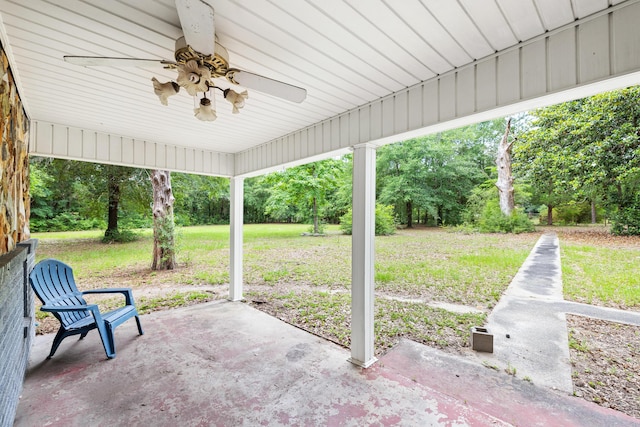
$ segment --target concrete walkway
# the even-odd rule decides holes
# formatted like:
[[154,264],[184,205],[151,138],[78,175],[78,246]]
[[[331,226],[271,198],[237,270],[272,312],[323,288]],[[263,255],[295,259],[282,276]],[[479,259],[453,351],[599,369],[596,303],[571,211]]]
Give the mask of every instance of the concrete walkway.
[[562,391],[569,394],[573,392],[566,317],[566,313],[577,314],[617,322],[640,326],[640,313],[566,301],[563,298],[559,243],[557,236],[553,233],[548,233],[541,236],[534,248],[512,281],[505,293],[488,318],[487,327],[494,336],[494,353],[475,353],[484,363],[504,369],[515,370],[517,376],[521,378],[528,377],[535,384]]

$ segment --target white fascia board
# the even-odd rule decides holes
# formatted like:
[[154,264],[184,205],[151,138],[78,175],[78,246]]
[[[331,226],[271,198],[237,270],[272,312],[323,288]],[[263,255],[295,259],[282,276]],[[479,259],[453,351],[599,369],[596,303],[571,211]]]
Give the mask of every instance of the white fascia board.
[[30,130],[29,155],[126,166],[150,169],[158,169],[212,176],[230,177],[234,175],[234,155],[230,154],[138,139],[54,123],[32,120]]

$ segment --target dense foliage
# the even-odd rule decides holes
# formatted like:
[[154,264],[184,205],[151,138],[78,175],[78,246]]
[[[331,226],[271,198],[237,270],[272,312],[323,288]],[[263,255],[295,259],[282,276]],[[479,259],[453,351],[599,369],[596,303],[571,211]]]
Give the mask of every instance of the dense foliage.
[[586,203],[591,206],[591,216],[594,223],[598,218],[598,207],[604,208],[604,214],[613,221],[613,232],[620,234],[639,234],[640,200],[637,196],[640,184],[640,87],[631,87],[532,111],[532,128],[522,134],[515,146],[515,171],[532,185],[536,200],[548,208],[548,224],[553,221],[553,209],[557,208],[571,219],[570,211],[575,211],[573,217],[578,221],[580,216],[579,207]]
[[150,215],[151,189],[146,170],[99,164],[55,159],[32,158],[30,166],[31,186],[31,208],[30,225],[32,231],[57,231],[107,228],[110,200],[110,189],[117,185],[120,198],[118,208],[121,228],[128,228],[150,226]]
[[377,156],[377,181],[378,197],[381,203],[394,206],[401,223],[411,228],[415,223],[422,223],[426,225],[454,225],[463,222],[467,203],[474,188],[487,180],[490,176],[491,166],[495,161],[496,147],[504,131],[505,122],[499,119],[410,140],[379,148]]
[[[375,213],[375,235],[391,235],[395,233],[396,229],[396,221],[394,217],[394,206],[388,205],[376,204]],[[342,232],[348,235],[352,235],[352,211],[350,208],[340,219],[340,228]]]

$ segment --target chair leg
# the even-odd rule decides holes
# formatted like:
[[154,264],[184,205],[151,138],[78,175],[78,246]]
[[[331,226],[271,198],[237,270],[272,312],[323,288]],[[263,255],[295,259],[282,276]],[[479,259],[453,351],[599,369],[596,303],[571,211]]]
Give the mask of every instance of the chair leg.
[[138,332],[139,330],[139,335],[143,335],[144,333],[142,329],[140,320],[138,315],[136,315],[135,318],[137,324]]
[[113,327],[111,323],[106,322],[106,328],[108,332],[108,338],[112,353],[112,357],[109,358],[115,358],[116,352],[114,333],[115,328]]
[[109,324],[103,321],[104,322],[98,322],[97,326],[105,351],[107,358],[111,359],[115,358],[115,349],[113,345],[114,342],[113,337],[113,331]]
[[63,328],[61,327],[54,338],[50,353],[49,354],[46,359],[51,359],[54,354],[58,348],[63,339],[67,336],[66,333],[67,331]]

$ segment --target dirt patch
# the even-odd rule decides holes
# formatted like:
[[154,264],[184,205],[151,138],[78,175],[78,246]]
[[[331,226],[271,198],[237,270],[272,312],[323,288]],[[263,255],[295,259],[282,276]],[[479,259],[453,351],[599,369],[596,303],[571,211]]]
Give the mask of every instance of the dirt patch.
[[627,325],[574,315],[567,315],[574,395],[603,406],[620,411],[636,418],[640,418],[640,327]]
[[537,230],[551,232],[555,232],[561,241],[570,242],[576,244],[593,245],[614,248],[625,248],[627,247],[636,248],[640,247],[640,236],[615,236],[610,233],[610,227],[602,225],[594,225],[590,226],[545,226],[537,227]]

